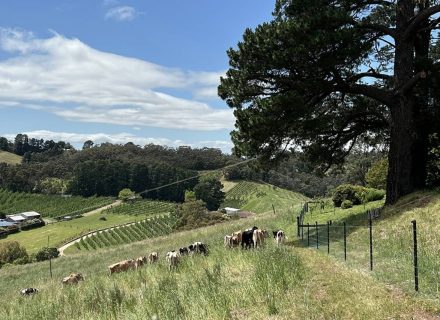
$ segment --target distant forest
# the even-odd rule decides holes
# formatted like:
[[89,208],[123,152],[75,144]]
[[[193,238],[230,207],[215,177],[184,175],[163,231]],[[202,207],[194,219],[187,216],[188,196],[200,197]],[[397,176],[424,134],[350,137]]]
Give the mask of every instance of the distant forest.
[[[117,196],[120,190],[129,188],[137,193],[197,175],[200,171],[220,169],[245,160],[221,152],[221,150],[213,148],[193,148],[185,146],[174,148],[151,144],[142,147],[129,143],[122,145],[107,143],[96,145],[91,141],[85,141],[82,150],[77,150],[68,142],[37,139],[30,139],[24,134],[18,134],[12,142],[0,136],[0,150],[7,151],[24,157],[20,165],[10,165],[0,162],[0,188],[18,192],[62,193],[85,196]],[[324,173],[317,173],[312,163],[298,154],[290,154],[275,168],[260,168],[257,162],[250,162],[221,170],[227,180],[248,180],[268,183],[313,197],[325,196],[334,188],[343,183],[366,185],[365,176],[372,165],[384,157],[383,153],[376,151],[366,151],[359,148],[351,153],[345,164],[332,168]],[[143,193],[142,197],[183,202],[185,190],[191,190],[200,181],[196,178],[158,190]]]

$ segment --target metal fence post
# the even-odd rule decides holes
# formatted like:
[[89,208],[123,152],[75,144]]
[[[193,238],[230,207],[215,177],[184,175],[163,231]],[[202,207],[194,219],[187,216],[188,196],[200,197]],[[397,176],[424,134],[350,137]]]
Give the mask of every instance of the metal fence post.
[[329,255],[330,253],[330,224],[331,223],[327,222],[327,249]]
[[304,226],[305,225],[301,224],[301,239],[304,240]]
[[310,244],[310,226],[308,222],[307,224],[307,244],[308,248]]
[[318,227],[318,223],[319,222],[315,221],[316,237],[316,246],[318,250],[319,248],[319,234]]
[[413,227],[413,237],[414,257],[414,275],[415,287],[415,291],[418,291],[419,289],[418,267],[418,256],[417,237],[417,229],[416,220],[412,220],[411,222]]
[[372,272],[373,268],[373,246],[372,229],[372,220],[370,215],[369,224],[369,237],[370,255],[370,269]]
[[299,238],[300,234],[300,218],[301,217],[297,216],[297,235]]
[[346,222],[343,222],[343,227],[344,243],[344,259],[346,262],[347,258],[347,249],[346,232]]

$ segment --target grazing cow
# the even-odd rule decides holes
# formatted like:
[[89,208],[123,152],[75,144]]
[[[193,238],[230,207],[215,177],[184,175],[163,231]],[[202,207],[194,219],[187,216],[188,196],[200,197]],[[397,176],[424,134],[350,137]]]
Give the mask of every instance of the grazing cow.
[[181,256],[186,255],[190,252],[189,251],[187,247],[183,247],[179,248],[179,252]]
[[141,267],[147,262],[147,258],[145,257],[140,257],[135,260],[135,268],[136,270]]
[[70,275],[64,278],[63,277],[62,283],[65,284],[76,284],[80,281],[83,281],[84,279],[84,278],[81,273],[71,273]]
[[242,235],[243,233],[240,229],[239,231],[233,232],[232,234],[233,238],[235,236],[239,239],[239,243],[243,242],[242,241]]
[[128,260],[124,260],[120,262],[113,264],[108,267],[110,274],[110,275],[114,273],[124,272],[130,269],[132,269],[136,268],[136,261],[132,259]]
[[39,290],[35,288],[26,288],[21,290],[20,291],[21,295],[26,296],[30,296],[34,294],[38,293]]
[[279,245],[283,244],[286,238],[285,234],[283,230],[276,230],[278,231],[273,231],[274,237],[277,244],[278,245]]
[[232,247],[236,247],[239,246],[241,241],[240,241],[238,236],[237,235],[233,235],[231,239],[231,245]]
[[148,256],[148,261],[151,265],[152,264],[158,261],[159,257],[159,254],[156,252],[151,252]]
[[[253,231],[252,239],[253,243],[253,244],[255,248],[263,246],[264,242],[264,239],[265,235],[264,231],[260,229],[257,229]],[[267,235],[267,230],[266,233]]]
[[166,255],[166,261],[167,261],[169,265],[169,269],[170,271],[173,267],[175,269],[180,261],[180,253],[173,250],[173,251],[168,252]]
[[224,238],[224,247],[227,248],[231,248],[232,246],[232,236],[228,235],[227,234]]
[[209,255],[208,254],[208,250],[207,245],[201,242],[196,242],[188,246],[189,252],[190,255],[197,254]]
[[250,229],[246,229],[242,234],[242,239],[241,244],[242,248],[249,249],[247,248],[251,248],[254,246],[253,239],[253,232],[259,228],[255,226],[254,227]]

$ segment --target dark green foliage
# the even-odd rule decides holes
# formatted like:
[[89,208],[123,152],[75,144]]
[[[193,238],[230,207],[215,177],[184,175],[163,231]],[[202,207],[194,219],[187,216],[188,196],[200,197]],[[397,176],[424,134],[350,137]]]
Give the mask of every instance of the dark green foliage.
[[59,252],[57,248],[51,247],[44,247],[37,252],[35,256],[36,261],[43,261],[51,259],[56,258],[59,256]]
[[368,171],[365,177],[366,182],[368,187],[379,189],[385,189],[386,187],[386,182],[388,171],[388,163],[387,159],[381,159],[373,164],[371,168]]
[[334,191],[332,200],[335,207],[340,207],[344,200],[350,200],[353,205],[357,205],[371,201],[374,201],[383,199],[385,195],[385,191],[371,188],[368,188],[360,186],[347,184],[339,185]]
[[344,200],[343,202],[342,200],[341,207],[343,209],[347,209],[353,207],[353,205],[352,201],[348,200]]
[[8,241],[0,243],[0,264],[11,263],[18,259],[23,259],[28,257],[28,255],[25,248],[22,246],[16,241]]
[[200,200],[196,200],[183,203],[177,206],[173,212],[171,213],[171,217],[174,222],[174,228],[181,229],[190,229],[203,226],[211,225],[224,220],[221,213],[208,213],[206,206],[204,202]]
[[225,198],[225,194],[222,190],[223,186],[216,176],[205,176],[200,178],[200,182],[194,187],[194,192],[197,199],[202,201],[206,203],[207,208],[212,211],[217,210]]

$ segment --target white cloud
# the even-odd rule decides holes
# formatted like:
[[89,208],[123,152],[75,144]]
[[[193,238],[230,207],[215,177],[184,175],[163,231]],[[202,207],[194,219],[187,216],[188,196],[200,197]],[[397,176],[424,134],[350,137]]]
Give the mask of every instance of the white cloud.
[[180,98],[161,92],[162,88],[191,92],[196,99],[203,100],[214,96],[221,72],[195,72],[166,67],[142,60],[99,51],[88,46],[77,39],[68,39],[54,32],[50,38],[44,39],[36,38],[32,33],[9,29],[0,29],[0,48],[14,56],[0,62],[0,106],[34,108],[53,113],[68,120],[142,127],[148,126],[153,127],[198,130],[217,130],[233,128],[234,118],[231,110],[227,108],[213,108],[204,102]]
[[[230,153],[233,144],[229,141],[201,141],[193,143],[188,143],[181,140],[172,140],[165,138],[150,138],[138,136],[128,133],[119,133],[115,134],[99,133],[88,134],[78,133],[56,132],[45,130],[35,130],[37,131],[21,132],[31,138],[35,138],[47,140],[62,141],[69,142],[77,148],[81,148],[84,142],[88,140],[92,140],[96,144],[107,142],[115,144],[125,144],[129,142],[142,146],[152,143],[153,144],[164,145],[175,148],[181,146],[190,146],[194,148],[208,147],[221,149],[224,153]],[[9,140],[13,141],[16,135],[17,134],[1,134],[0,136],[6,137]]]
[[128,6],[120,6],[111,8],[106,12],[105,17],[107,19],[113,19],[119,21],[129,21],[134,20],[139,13],[137,12],[135,8]]

